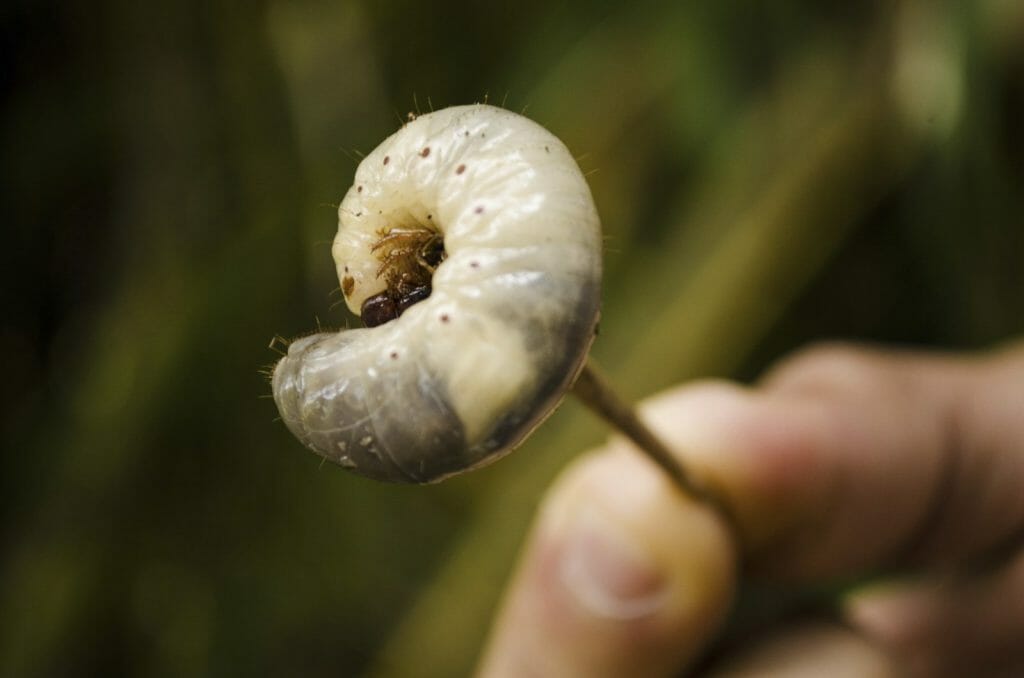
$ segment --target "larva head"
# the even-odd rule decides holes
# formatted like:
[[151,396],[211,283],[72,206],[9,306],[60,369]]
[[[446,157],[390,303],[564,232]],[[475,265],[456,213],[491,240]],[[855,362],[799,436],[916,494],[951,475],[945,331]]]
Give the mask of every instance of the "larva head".
[[420,116],[399,130],[365,158],[339,209],[339,228],[332,250],[346,303],[369,327],[297,346],[279,365],[274,376],[275,397],[286,423],[306,445],[358,473],[385,480],[430,482],[488,462],[513,448],[550,413],[582,365],[596,326],[601,269],[599,223],[590,193],[576,163],[564,145],[535,122],[501,109],[477,105],[452,108]]

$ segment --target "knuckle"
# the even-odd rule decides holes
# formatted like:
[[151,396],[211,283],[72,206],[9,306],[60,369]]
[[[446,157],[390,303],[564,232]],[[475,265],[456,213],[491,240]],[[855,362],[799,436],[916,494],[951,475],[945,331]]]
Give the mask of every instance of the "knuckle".
[[768,372],[762,379],[762,386],[770,390],[779,391],[821,391],[832,392],[848,390],[875,376],[885,365],[886,361],[882,353],[875,349],[856,344],[836,341],[818,344],[802,349],[785,358]]

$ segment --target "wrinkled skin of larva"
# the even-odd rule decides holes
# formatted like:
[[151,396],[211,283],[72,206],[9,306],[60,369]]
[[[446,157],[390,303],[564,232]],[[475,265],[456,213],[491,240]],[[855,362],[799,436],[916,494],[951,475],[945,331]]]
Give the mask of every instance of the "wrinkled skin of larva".
[[553,410],[581,367],[594,335],[599,309],[601,266],[600,224],[589,189],[573,157],[559,140],[531,120],[498,108],[476,105],[446,109],[419,117],[402,128],[364,159],[339,209],[339,229],[332,251],[348,307],[358,314],[367,299],[388,290],[378,244],[394,229],[431,229],[443,236],[444,258],[432,273],[429,297],[408,307],[400,316],[376,327],[318,334],[293,342],[273,374],[273,394],[285,424],[307,447],[357,473],[383,481],[431,483],[492,461],[513,448]]

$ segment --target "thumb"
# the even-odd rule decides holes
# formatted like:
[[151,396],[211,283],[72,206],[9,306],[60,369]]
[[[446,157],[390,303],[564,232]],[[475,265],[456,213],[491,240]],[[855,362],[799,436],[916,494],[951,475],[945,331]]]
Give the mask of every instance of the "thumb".
[[701,650],[724,618],[733,595],[735,555],[725,524],[710,509],[674,490],[662,472],[635,453],[618,446],[584,456],[564,473],[546,500],[480,671],[483,677],[516,676],[672,676]]

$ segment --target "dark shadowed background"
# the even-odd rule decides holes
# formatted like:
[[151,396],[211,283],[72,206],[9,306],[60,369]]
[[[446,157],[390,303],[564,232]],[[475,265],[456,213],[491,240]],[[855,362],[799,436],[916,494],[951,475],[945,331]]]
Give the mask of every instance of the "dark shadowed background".
[[485,470],[432,487],[390,487],[350,476],[300,448],[278,421],[261,369],[276,360],[269,341],[351,321],[338,301],[329,250],[339,202],[360,157],[398,127],[408,112],[484,100],[526,113],[564,139],[587,173],[605,226],[607,271],[602,329],[594,354],[631,399],[687,379],[714,375],[752,381],[771,360],[814,339],[841,338],[949,348],[982,348],[1020,333],[1024,322],[1024,7],[1016,0],[743,3],[569,2],[257,1],[11,1],[0,10],[2,71],[3,393],[0,487],[0,675],[289,675],[456,676],[471,667],[537,498],[566,461],[607,431],[570,401],[518,453]]

